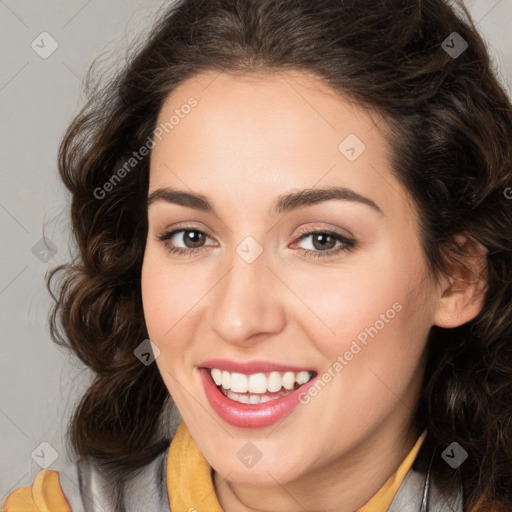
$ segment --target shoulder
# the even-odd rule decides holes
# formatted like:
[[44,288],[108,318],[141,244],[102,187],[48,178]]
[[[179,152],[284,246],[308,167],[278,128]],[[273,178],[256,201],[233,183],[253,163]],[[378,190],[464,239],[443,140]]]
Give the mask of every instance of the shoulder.
[[51,470],[42,470],[37,475],[31,487],[21,487],[12,492],[7,498],[2,507],[2,512],[35,512],[51,510],[53,512],[71,512],[71,507],[62,489],[58,472]]
[[1,512],[83,512],[84,510],[105,512],[115,510],[117,500],[122,499],[126,506],[127,511],[150,510],[169,510],[166,476],[168,450],[159,455],[129,478],[122,487],[120,496],[113,491],[113,481],[88,457],[66,465],[61,471],[43,470],[38,473],[31,487],[21,487],[10,493],[1,508]]
[[84,508],[80,483],[82,470],[80,461],[68,461],[57,470],[41,470],[36,476],[31,486],[20,487],[11,492],[1,506],[1,512],[83,512]]

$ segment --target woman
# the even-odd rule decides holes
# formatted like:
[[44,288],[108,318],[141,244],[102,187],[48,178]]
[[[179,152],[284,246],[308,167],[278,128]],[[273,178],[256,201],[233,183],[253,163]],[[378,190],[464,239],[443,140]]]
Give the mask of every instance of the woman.
[[[76,261],[55,271],[49,281],[62,274],[52,318],[52,334],[97,374],[72,418],[70,436],[79,459],[73,466],[79,489],[53,471],[41,471],[31,488],[20,488],[11,494],[2,510],[67,510],[278,511],[495,511],[512,509],[511,353],[512,243],[508,234],[512,213],[507,193],[512,183],[512,118],[510,101],[494,76],[484,44],[462,5],[457,13],[442,0],[320,1],[184,0],[171,7],[124,70],[103,90],[98,89],[68,130],[60,150],[60,173],[72,196],[73,231],[79,247]],[[176,432],[169,424],[174,404],[182,420]]]

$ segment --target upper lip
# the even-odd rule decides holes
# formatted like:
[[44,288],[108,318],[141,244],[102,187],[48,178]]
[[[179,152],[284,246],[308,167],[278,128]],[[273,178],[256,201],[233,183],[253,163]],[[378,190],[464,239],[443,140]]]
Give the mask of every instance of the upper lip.
[[275,371],[283,372],[290,371],[294,372],[307,371],[313,371],[310,367],[300,366],[296,366],[260,360],[252,361],[237,361],[225,359],[211,359],[203,362],[198,366],[201,368],[215,368],[233,373],[249,374],[270,372]]

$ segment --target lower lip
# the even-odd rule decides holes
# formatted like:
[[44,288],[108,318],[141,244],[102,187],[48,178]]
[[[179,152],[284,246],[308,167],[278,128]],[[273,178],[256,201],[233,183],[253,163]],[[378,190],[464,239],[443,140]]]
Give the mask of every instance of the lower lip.
[[299,388],[286,396],[260,404],[245,404],[232,400],[225,396],[215,384],[212,379],[208,369],[201,368],[199,370],[207,398],[211,406],[220,418],[230,425],[241,428],[261,428],[270,426],[282,420],[291,413],[294,408],[300,403],[298,399],[299,394],[305,392],[316,381],[316,376]]

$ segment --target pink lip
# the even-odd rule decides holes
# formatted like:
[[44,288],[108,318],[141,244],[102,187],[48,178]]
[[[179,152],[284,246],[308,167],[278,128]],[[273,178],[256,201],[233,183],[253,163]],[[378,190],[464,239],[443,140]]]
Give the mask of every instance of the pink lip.
[[288,371],[298,372],[303,371],[313,371],[311,368],[286,365],[264,361],[257,361],[243,362],[224,359],[212,359],[203,362],[198,366],[201,368],[215,368],[233,373],[249,374],[270,372],[275,371],[285,372]]
[[[317,380],[316,376],[293,392],[283,397],[260,404],[244,404],[230,399],[223,394],[215,384],[211,377],[209,369],[205,368],[199,368],[200,374],[207,398],[211,406],[220,418],[230,425],[241,428],[260,428],[267,427],[280,421],[290,414],[295,407],[300,403],[298,399],[300,393],[306,392],[309,387]],[[270,370],[263,370],[261,364],[257,362],[257,370],[262,371],[277,371],[274,364]],[[215,368],[221,369],[217,365],[219,361],[215,361]],[[237,364],[237,371],[240,371],[240,364]]]

